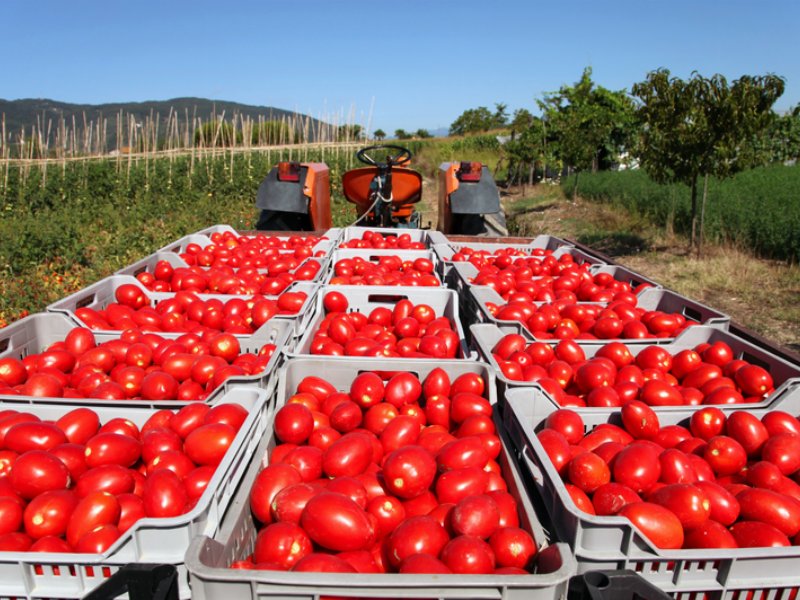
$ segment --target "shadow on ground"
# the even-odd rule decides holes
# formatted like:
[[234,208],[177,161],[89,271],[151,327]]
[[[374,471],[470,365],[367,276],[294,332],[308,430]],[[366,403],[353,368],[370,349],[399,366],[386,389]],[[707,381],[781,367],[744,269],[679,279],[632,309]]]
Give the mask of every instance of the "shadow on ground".
[[626,232],[599,232],[583,234],[578,237],[579,242],[591,247],[596,250],[613,257],[618,256],[624,256],[638,253],[650,249],[650,243],[647,239],[637,234]]

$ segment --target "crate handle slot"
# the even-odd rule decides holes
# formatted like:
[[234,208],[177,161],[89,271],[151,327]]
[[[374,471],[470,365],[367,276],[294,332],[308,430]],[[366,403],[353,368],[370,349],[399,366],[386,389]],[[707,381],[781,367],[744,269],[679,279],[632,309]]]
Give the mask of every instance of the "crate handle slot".
[[753,354],[745,350],[741,352],[741,356],[739,358],[748,362],[754,364],[763,368],[769,372],[772,372],[770,363],[766,360],[759,356]]
[[0,340],[0,353],[4,352],[9,348],[10,344],[10,340],[9,338],[5,338],[5,339]]
[[702,313],[698,310],[688,306],[684,306],[682,312],[684,316],[698,323],[702,321]]
[[97,600],[113,598],[127,592],[131,600],[178,600],[178,582],[177,571],[174,565],[161,564],[129,563],[120,569],[86,596],[84,600]]
[[145,265],[134,271],[133,276],[137,277],[141,274],[147,271],[147,266]]
[[373,303],[378,303],[395,304],[400,301],[405,299],[407,300],[409,296],[400,294],[395,295],[391,294],[369,294],[367,300],[368,302]]
[[96,296],[94,293],[81,299],[76,302],[75,308],[81,308],[86,307],[92,304],[96,301]]

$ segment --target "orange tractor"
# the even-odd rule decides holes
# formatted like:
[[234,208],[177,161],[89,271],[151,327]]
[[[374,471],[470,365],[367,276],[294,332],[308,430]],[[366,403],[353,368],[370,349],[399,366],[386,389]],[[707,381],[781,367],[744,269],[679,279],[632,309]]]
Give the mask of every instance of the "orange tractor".
[[[405,228],[421,228],[421,214],[414,209],[422,195],[422,175],[408,166],[413,155],[407,148],[393,145],[377,145],[358,150],[356,158],[367,166],[349,170],[342,175],[342,189],[346,200],[356,205],[356,216],[352,225]],[[331,225],[330,181],[328,167],[322,163],[281,162],[271,170],[259,187],[255,206],[262,210],[256,229],[304,231],[329,229]],[[497,189],[488,168],[476,162],[455,162],[441,164],[439,176],[438,230],[446,234],[507,236]],[[385,151],[385,159],[377,158]]]

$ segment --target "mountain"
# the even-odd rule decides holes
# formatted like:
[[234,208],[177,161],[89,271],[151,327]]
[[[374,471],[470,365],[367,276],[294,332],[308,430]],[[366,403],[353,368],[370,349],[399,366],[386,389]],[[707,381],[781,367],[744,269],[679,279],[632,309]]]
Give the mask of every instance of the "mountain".
[[[43,130],[47,131],[49,120],[52,132],[63,117],[71,129],[73,117],[79,132],[83,127],[84,115],[87,123],[91,121],[98,122],[101,116],[108,121],[107,130],[109,138],[108,147],[113,148],[116,144],[116,117],[121,111],[127,120],[129,114],[139,122],[158,115],[162,128],[166,123],[171,108],[177,115],[182,126],[185,122],[187,114],[190,121],[199,117],[205,123],[214,115],[218,117],[224,114],[225,120],[229,122],[235,113],[257,121],[260,116],[265,120],[275,120],[301,118],[305,121],[307,116],[274,107],[249,105],[233,102],[190,97],[158,101],[112,103],[95,105],[66,103],[48,99],[36,99],[0,100],[0,115],[5,115],[7,136],[17,136],[23,127],[28,131],[39,122]],[[321,122],[308,117],[311,130],[318,130]]]

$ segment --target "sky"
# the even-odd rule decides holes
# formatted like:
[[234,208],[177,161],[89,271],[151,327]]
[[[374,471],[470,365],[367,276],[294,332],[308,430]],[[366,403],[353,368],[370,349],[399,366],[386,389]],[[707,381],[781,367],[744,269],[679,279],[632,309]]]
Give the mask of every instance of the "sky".
[[483,0],[304,0],[221,1],[193,0],[0,0],[0,99],[43,98],[87,104],[153,100],[194,96],[295,110],[340,123],[351,122],[386,131],[446,128],[466,109],[503,103],[536,112],[536,98],[578,80],[585,66],[592,67],[594,82],[612,90],[629,89],[650,71],[662,67],[685,79],[695,70],[708,77],[718,72],[732,80],[744,75],[778,74],[786,79],[785,93],[774,107],[781,112],[800,102],[800,3],[796,0],[585,0]]

